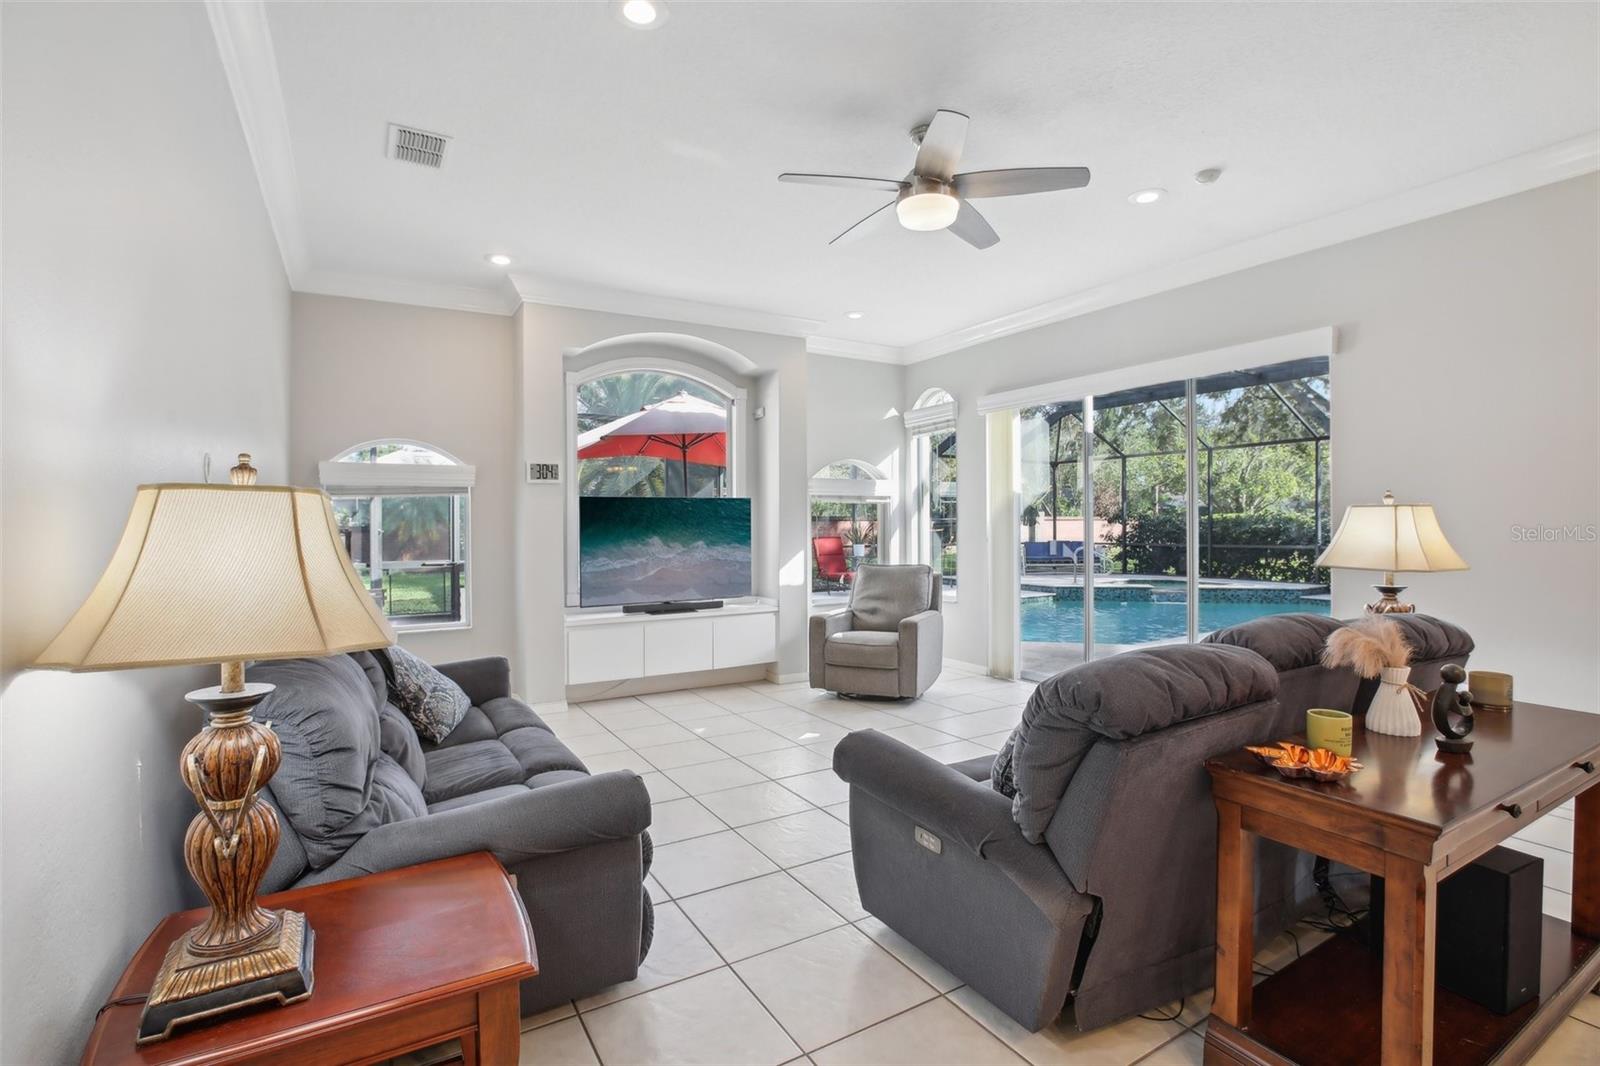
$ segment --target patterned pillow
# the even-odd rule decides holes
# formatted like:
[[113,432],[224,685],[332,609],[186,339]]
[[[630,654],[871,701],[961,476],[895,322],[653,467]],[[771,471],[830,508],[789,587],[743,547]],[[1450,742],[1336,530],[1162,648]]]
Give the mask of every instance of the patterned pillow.
[[1015,798],[1017,791],[1014,772],[1014,754],[1016,734],[1015,729],[1002,746],[991,767],[991,786],[998,792],[1005,796]]
[[404,713],[420,734],[435,743],[442,741],[462,720],[471,706],[470,699],[459,686],[426,662],[396,645],[382,650],[379,654],[388,665],[388,683],[391,702]]

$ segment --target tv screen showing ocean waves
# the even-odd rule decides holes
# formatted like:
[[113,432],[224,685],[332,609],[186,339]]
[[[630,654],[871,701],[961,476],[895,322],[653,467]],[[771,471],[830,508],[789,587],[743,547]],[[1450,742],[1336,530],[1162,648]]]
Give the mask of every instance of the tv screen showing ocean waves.
[[746,498],[585,497],[579,499],[579,568],[580,604],[585,607],[627,605],[733,598],[752,595],[751,501]]

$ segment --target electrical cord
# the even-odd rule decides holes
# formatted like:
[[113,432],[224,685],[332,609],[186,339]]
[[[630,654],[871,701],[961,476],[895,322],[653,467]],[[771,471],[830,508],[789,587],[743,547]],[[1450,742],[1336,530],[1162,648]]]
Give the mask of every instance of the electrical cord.
[[1185,998],[1178,1001],[1178,1008],[1168,1015],[1154,1015],[1154,1012],[1149,1015],[1139,1015],[1147,1021],[1178,1021],[1182,1014],[1189,1003],[1189,999]]
[[98,1009],[95,1017],[96,1021],[107,1010],[116,1006],[131,1005],[143,1003],[148,999],[148,993],[125,996],[109,1000]]

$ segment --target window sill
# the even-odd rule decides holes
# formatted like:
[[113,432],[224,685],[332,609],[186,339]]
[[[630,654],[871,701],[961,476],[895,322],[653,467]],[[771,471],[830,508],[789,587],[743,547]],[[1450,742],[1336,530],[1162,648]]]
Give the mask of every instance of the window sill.
[[472,628],[470,621],[441,623],[397,624],[391,619],[390,624],[398,636],[402,636],[410,634],[468,630]]

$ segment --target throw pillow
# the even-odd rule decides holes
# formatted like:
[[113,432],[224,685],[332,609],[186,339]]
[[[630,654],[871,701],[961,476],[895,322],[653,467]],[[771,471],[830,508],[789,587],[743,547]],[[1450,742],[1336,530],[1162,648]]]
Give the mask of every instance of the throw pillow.
[[460,687],[429,664],[398,646],[392,646],[379,653],[386,664],[391,700],[406,716],[420,734],[435,743],[442,741],[462,720],[471,706],[470,699]]
[[1014,762],[1016,731],[1014,730],[1004,743],[991,766],[991,784],[994,790],[1009,798],[1015,798],[1017,791],[1014,772]]

